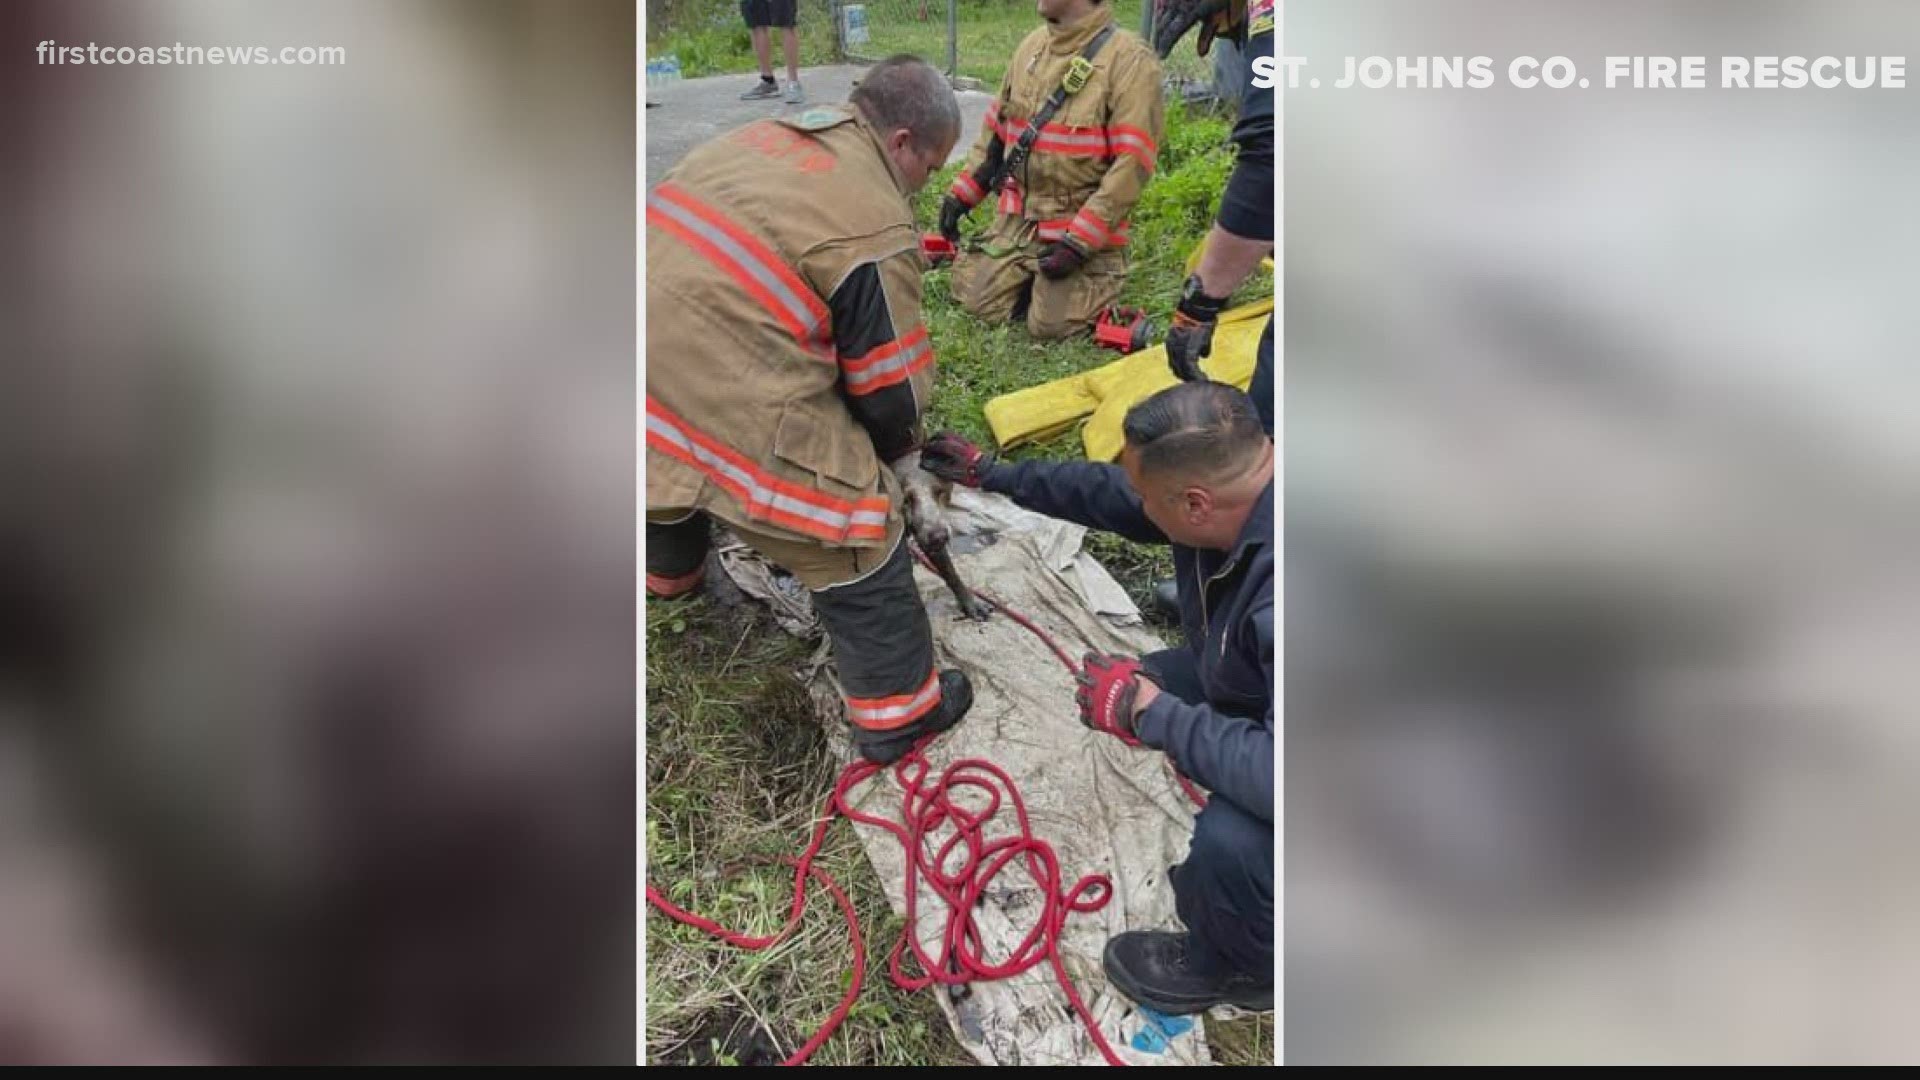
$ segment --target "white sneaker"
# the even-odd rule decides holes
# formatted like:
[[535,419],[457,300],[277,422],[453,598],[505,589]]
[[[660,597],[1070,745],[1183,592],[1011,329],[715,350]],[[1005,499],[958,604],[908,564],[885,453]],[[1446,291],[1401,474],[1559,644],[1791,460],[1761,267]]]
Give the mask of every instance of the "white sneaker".
[[804,98],[801,86],[798,81],[790,81],[787,85],[784,96],[784,101],[788,104],[798,104],[803,102]]

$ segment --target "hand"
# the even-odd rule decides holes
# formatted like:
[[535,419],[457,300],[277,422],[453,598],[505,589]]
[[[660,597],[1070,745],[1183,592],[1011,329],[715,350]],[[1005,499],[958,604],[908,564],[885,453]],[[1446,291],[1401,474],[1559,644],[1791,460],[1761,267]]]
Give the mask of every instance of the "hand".
[[952,432],[942,432],[927,441],[919,456],[921,468],[947,481],[978,489],[993,464],[993,457],[965,438]]
[[1088,257],[1077,246],[1063,240],[1052,243],[1044,250],[1039,258],[1038,267],[1041,273],[1050,280],[1060,280],[1077,271]]
[[945,547],[951,537],[945,517],[944,508],[952,486],[921,466],[922,452],[915,451],[896,459],[891,465],[904,490],[903,504],[904,514],[908,527],[923,551],[934,551]]
[[1210,356],[1212,334],[1215,326],[1213,322],[1195,322],[1177,311],[1165,341],[1168,363],[1174,374],[1183,381],[1205,380],[1206,376],[1199,366],[1200,360]]
[[1080,687],[1076,694],[1081,723],[1092,730],[1114,735],[1130,746],[1142,746],[1136,734],[1135,720],[1143,675],[1140,662],[1134,658],[1088,653],[1083,660],[1083,671],[1076,677]]
[[943,198],[940,211],[939,226],[940,234],[950,243],[958,244],[960,238],[960,224],[970,211],[955,196],[948,195]]
[[1211,341],[1220,312],[1225,308],[1226,298],[1209,297],[1201,289],[1198,276],[1188,278],[1181,302],[1175,312],[1165,343],[1169,367],[1178,378],[1184,381],[1200,380],[1206,378],[1198,363],[1211,354]]
[[1154,47],[1160,59],[1165,60],[1173,47],[1196,22],[1206,20],[1208,25],[1203,27],[1198,53],[1205,56],[1218,29],[1215,22],[1224,14],[1230,14],[1229,0],[1157,0],[1153,37]]

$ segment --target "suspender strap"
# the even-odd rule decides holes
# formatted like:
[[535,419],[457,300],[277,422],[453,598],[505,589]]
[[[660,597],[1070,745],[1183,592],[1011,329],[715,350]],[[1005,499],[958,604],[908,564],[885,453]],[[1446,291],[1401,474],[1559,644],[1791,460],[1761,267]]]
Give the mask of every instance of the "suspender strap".
[[1066,98],[1082,89],[1093,70],[1092,60],[1114,33],[1114,26],[1110,23],[1099,31],[1072,62],[1062,80],[1036,115],[1029,119],[1027,129],[1007,155],[1002,169],[993,187],[1002,188],[1007,180],[1021,170],[1044,126],[1065,102]]

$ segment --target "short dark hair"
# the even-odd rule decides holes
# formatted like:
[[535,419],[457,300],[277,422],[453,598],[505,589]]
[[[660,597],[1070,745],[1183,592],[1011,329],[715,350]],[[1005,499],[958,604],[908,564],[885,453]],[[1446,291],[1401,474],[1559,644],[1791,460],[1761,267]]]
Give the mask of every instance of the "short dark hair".
[[1254,455],[1269,439],[1250,396],[1227,384],[1202,380],[1180,383],[1152,395],[1128,411],[1122,425],[1127,446],[1135,450],[1141,474],[1173,473],[1198,480],[1217,481],[1229,479],[1251,466]]
[[960,136],[962,121],[957,99],[945,75],[926,61],[912,54],[896,54],[872,66],[862,77],[849,98],[872,123],[886,132],[903,128],[911,132],[916,145],[923,150],[935,150]]

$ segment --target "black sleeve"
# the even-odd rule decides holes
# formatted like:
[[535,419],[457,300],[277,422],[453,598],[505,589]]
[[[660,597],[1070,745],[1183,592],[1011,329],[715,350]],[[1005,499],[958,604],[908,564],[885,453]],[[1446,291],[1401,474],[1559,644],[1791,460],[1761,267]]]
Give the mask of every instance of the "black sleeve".
[[997,463],[982,481],[984,489],[1005,495],[1025,509],[1146,544],[1168,544],[1168,539],[1145,515],[1140,498],[1120,466],[1097,462],[1033,462]]
[[903,305],[907,297],[889,297],[881,264],[868,261],[850,272],[829,301],[843,396],[854,415],[867,430],[882,461],[890,462],[919,447],[923,441],[918,384],[924,382],[932,365],[932,353],[925,326],[916,319],[903,335],[897,329],[894,305]]
[[1238,149],[1236,163],[1223,196],[1216,223],[1224,230],[1247,239],[1273,241],[1275,192],[1273,89],[1254,86],[1253,63],[1257,57],[1273,57],[1273,33],[1270,29],[1251,36],[1242,50],[1244,94],[1232,138]]
[[[1186,776],[1260,820],[1273,822],[1275,814],[1275,734],[1273,708],[1270,701],[1263,719],[1255,720],[1228,715],[1208,705],[1184,702],[1171,693],[1162,693],[1137,717],[1138,736],[1145,745],[1166,752]],[[1273,619],[1271,607],[1253,613],[1251,630],[1260,648],[1264,677],[1272,683]]]

